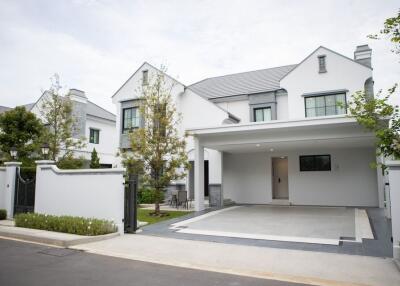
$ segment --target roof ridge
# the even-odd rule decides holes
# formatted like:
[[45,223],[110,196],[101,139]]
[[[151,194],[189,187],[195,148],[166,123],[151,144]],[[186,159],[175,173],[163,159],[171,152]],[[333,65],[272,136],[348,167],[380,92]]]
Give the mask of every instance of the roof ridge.
[[189,87],[204,81],[210,79],[212,79],[224,77],[238,75],[247,73],[263,71],[268,70],[280,68],[292,66],[296,66],[299,64],[288,64],[290,65],[285,65],[273,67],[260,69],[253,70],[236,73],[232,73],[218,76],[210,77],[208,77],[199,81],[196,82],[189,85]]

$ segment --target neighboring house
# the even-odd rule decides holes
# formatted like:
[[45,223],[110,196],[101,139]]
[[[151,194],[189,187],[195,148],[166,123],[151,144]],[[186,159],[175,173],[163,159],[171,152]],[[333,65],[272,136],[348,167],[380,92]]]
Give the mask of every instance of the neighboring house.
[[[204,209],[204,196],[209,195],[211,204],[220,205],[228,198],[238,203],[259,204],[283,204],[337,206],[383,206],[383,186],[381,172],[371,168],[369,164],[375,161],[375,138],[373,134],[365,131],[354,119],[347,116],[347,105],[353,93],[362,89],[373,97],[373,85],[370,48],[365,45],[357,47],[353,58],[349,58],[322,46],[318,48],[298,64],[209,78],[187,86],[167,75],[168,84],[174,84],[172,95],[183,118],[180,128],[182,134],[186,129],[193,135],[188,141],[188,154],[195,167],[191,169],[185,182],[175,182],[176,188],[184,188],[179,184],[184,184],[195,201],[196,210]],[[112,97],[117,107],[117,128],[120,148],[129,148],[127,133],[130,127],[139,126],[137,93],[138,87],[160,70],[145,62]]]
[[[76,129],[73,133],[74,138],[84,138],[86,145],[83,149],[75,150],[75,156],[82,156],[88,161],[90,160],[92,150],[95,148],[98,153],[101,166],[105,168],[110,168],[116,164],[117,142],[115,135],[115,126],[116,124],[115,115],[92,102],[86,97],[85,92],[75,89],[70,89],[69,92],[71,100],[73,104],[73,115],[76,121],[75,124]],[[48,93],[44,92],[40,98],[34,103],[22,105],[28,110],[34,113],[40,119],[43,102]]]

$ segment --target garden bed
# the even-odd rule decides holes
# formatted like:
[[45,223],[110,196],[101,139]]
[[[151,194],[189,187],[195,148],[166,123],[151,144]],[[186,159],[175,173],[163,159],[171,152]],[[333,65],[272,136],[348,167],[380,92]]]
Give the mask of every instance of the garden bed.
[[166,215],[162,216],[155,216],[150,214],[154,213],[154,209],[148,209],[138,208],[137,215],[138,213],[138,220],[143,222],[147,222],[148,224],[152,224],[168,220],[186,215],[192,212],[189,211],[161,211],[161,212]]
[[27,228],[59,232],[80,235],[91,236],[102,235],[116,232],[118,227],[111,221],[89,218],[66,216],[56,216],[43,214],[31,213],[23,213],[21,214],[17,214],[14,219],[16,228],[17,227]]

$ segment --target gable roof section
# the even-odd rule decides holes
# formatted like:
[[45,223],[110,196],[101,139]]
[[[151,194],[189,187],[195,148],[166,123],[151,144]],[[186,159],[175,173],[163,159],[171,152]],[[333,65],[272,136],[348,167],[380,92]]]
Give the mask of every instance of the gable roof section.
[[0,114],[7,111],[11,109],[11,108],[4,106],[0,106]]
[[112,113],[99,106],[94,103],[90,101],[88,101],[87,108],[87,114],[92,116],[101,118],[112,121],[116,122],[116,116]]
[[276,90],[280,89],[280,80],[288,73],[296,67],[296,65],[287,65],[278,67],[252,71],[210,78],[200,81],[189,86],[189,88],[199,95],[208,99],[212,99],[232,96],[237,95],[244,95]]
[[282,79],[284,78],[299,66],[314,54],[318,49],[323,48],[330,52],[331,52],[346,59],[362,66],[368,69],[372,70],[372,67],[369,67],[346,56],[323,46],[320,46],[316,49],[305,58],[294,68],[284,76],[283,75]]
[[166,73],[161,71],[161,70],[155,67],[149,63],[145,61],[133,74],[129,77],[117,91],[113,94],[111,98],[112,98],[128,83],[139,70],[141,70],[142,67],[147,64],[148,65],[154,69],[162,73],[166,76],[180,84],[185,87],[186,87],[185,85],[174,78]]

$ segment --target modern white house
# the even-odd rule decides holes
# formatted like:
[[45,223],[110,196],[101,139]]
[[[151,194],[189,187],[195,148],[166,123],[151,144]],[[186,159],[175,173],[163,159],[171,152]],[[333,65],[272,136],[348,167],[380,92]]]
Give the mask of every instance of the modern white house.
[[[376,161],[374,135],[363,129],[355,120],[347,115],[347,105],[356,91],[363,90],[373,97],[373,76],[371,64],[371,49],[366,45],[357,47],[352,58],[343,55],[324,47],[319,47],[297,64],[209,78],[187,86],[166,74],[167,84],[173,86],[172,95],[178,110],[182,115],[182,123],[179,129],[182,134],[187,131],[192,135],[187,141],[187,151],[194,166],[188,173],[187,181],[175,182],[171,188],[187,189],[190,197],[194,197],[196,210],[204,210],[204,197],[208,196],[211,204],[221,205],[228,199],[243,204],[284,204],[301,205],[383,207],[383,178],[380,171],[370,167],[370,163]],[[161,71],[146,62],[118,89],[112,98],[117,108],[116,125],[119,141],[119,148],[129,149],[128,135],[130,128],[139,126],[138,99],[138,87],[147,83],[150,78]]]
[[[92,102],[88,99],[84,91],[76,89],[70,89],[69,93],[73,106],[73,115],[76,121],[76,127],[73,133],[74,138],[84,138],[86,146],[78,150],[75,150],[75,156],[82,157],[89,161],[91,157],[91,153],[95,147],[100,159],[100,163],[103,168],[110,168],[116,165],[117,141],[115,136],[116,124],[115,115]],[[36,102],[24,105],[25,108],[33,113],[39,118],[41,118],[41,110],[45,99],[48,93],[44,92]],[[3,107],[0,112],[5,111],[11,109]]]

